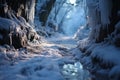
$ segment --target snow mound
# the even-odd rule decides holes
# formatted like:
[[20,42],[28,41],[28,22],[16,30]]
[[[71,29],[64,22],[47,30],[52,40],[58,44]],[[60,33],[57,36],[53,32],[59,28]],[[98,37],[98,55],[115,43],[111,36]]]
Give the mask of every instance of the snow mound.
[[100,47],[96,47],[93,51],[91,55],[91,57],[95,58],[96,57],[103,61],[103,63],[112,63],[116,65],[120,64],[119,60],[120,60],[119,58],[120,56],[119,52],[120,54],[120,50],[113,46],[98,46]]

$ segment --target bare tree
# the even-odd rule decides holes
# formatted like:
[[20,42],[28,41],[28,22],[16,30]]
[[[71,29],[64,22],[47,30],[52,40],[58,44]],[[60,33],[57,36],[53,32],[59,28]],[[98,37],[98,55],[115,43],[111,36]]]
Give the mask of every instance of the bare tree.
[[39,17],[40,21],[44,24],[41,25],[45,26],[46,22],[51,11],[56,0],[48,0],[50,1],[45,1],[47,2],[43,5],[41,10],[40,11]]

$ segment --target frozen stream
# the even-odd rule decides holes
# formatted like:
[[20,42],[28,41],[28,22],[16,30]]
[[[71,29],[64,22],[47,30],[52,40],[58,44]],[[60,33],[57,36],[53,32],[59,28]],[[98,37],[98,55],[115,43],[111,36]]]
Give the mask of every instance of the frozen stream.
[[[76,61],[72,63],[70,63],[64,64],[61,69],[63,75],[65,79],[66,80],[90,80],[90,76],[88,71],[84,69],[83,68],[82,64],[80,62]],[[53,37],[50,39],[49,37],[48,41],[51,43],[49,44],[55,44],[52,46],[50,46],[54,48],[57,47],[55,48],[60,47],[67,48],[69,50],[76,47],[77,46],[77,42],[74,38],[67,36],[64,36],[60,37]],[[78,54],[80,54],[79,52]],[[77,54],[77,51],[76,52]]]
[[65,64],[62,69],[62,73],[64,76],[66,80],[89,80],[89,75],[88,71],[84,70],[83,69],[82,64],[80,62],[76,62],[73,64]]

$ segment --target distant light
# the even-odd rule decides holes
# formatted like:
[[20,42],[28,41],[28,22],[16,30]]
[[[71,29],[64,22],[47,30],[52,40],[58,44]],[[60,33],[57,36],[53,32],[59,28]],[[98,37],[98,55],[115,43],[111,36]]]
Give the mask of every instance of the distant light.
[[76,0],[70,0],[68,1],[72,4],[76,4]]

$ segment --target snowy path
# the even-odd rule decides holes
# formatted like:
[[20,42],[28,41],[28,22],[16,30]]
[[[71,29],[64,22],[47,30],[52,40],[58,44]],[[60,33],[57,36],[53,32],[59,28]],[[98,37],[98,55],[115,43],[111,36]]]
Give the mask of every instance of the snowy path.
[[[52,46],[50,47],[63,47],[68,49],[75,48],[77,46],[77,42],[74,38],[73,40],[73,37],[65,36],[60,36],[56,37],[52,37],[47,39],[47,44],[49,44]],[[46,45],[48,46],[50,45]]]
[[[70,53],[68,49],[70,49],[76,47],[76,41],[69,37],[59,37],[50,39],[50,38],[46,40],[46,41],[41,44],[37,46],[32,46],[28,47],[25,49],[21,49],[17,51],[15,49],[14,53],[13,50],[11,50],[5,53],[7,56],[6,55],[4,60],[3,58],[0,62],[0,80],[87,80],[85,79],[89,76],[88,75],[82,68],[82,65],[77,61],[75,59]],[[6,58],[6,57],[9,59],[8,61]],[[8,54],[9,52],[9,56]]]

